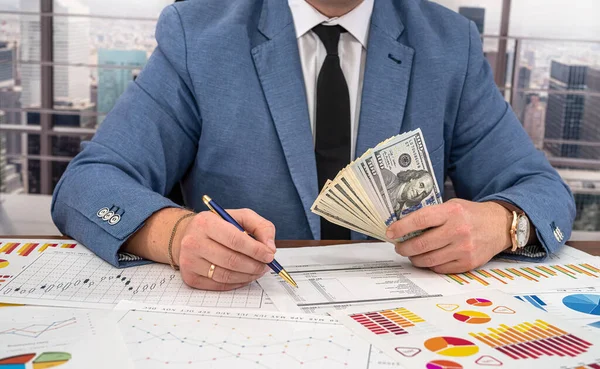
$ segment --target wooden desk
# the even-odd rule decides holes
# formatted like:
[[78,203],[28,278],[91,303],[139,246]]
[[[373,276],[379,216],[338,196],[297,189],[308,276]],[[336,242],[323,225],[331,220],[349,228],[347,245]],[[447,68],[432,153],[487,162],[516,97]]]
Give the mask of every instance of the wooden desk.
[[[352,243],[363,243],[366,241],[325,241],[303,240],[280,240],[276,242],[277,247],[284,248],[301,247],[324,246]],[[570,240],[567,244],[575,248],[583,251],[595,256],[600,256],[600,241],[582,241],[572,242]],[[0,236],[0,238],[30,239],[69,239],[68,237],[56,236]]]

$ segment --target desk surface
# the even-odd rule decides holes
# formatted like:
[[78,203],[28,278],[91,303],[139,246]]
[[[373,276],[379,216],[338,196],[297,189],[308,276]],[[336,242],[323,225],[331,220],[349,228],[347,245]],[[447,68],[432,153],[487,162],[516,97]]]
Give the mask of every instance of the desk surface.
[[[345,241],[347,240],[340,241],[338,240],[334,241],[296,240],[280,240],[276,242],[277,246],[281,248],[303,247],[322,246],[337,245],[342,244],[366,242],[364,241]],[[569,241],[567,244],[575,248],[583,251],[595,256],[600,256],[600,241]],[[0,236],[0,238],[32,239],[69,239],[68,237],[54,236]]]

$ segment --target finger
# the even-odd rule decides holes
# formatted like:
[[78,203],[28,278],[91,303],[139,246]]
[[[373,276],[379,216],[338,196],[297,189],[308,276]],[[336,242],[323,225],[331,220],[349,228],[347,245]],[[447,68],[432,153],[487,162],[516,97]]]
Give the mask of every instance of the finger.
[[448,220],[450,212],[445,203],[440,205],[434,205],[425,207],[407,215],[389,226],[386,235],[389,239],[397,239],[414,232],[427,229],[433,227],[437,227],[444,224]]
[[[215,266],[213,274],[211,279],[216,282],[230,284],[249,283],[259,278],[270,269],[265,265],[261,273],[257,274],[249,274],[235,271],[218,266]],[[199,275],[208,277],[208,276],[212,263],[207,260],[202,258],[199,258],[193,262],[181,265],[181,268],[187,272],[191,272]]]
[[229,211],[230,213],[246,231],[250,233],[260,242],[269,246],[275,253],[275,243],[274,243],[276,231],[274,224],[261,216],[252,210],[248,209],[238,209]]
[[228,284],[217,282],[206,277],[190,272],[188,273],[182,273],[182,277],[185,283],[189,286],[197,289],[213,291],[228,291],[236,289],[247,285],[249,283]]
[[448,246],[432,251],[422,254],[410,257],[410,260],[414,266],[424,268],[431,268],[449,263],[450,262],[457,260],[457,248],[449,244]]
[[441,249],[451,244],[452,240],[448,236],[444,226],[431,229],[418,236],[406,241],[399,243],[395,245],[396,252],[400,255],[410,257],[427,253],[436,250]]
[[470,268],[467,267],[465,262],[458,260],[454,260],[447,263],[430,268],[436,273],[441,274],[453,274],[462,273],[470,271]]
[[208,239],[203,242],[202,246],[198,248],[197,255],[205,259],[210,263],[229,270],[249,274],[261,274],[265,267],[265,263],[256,260],[222,245],[213,240]]
[[232,250],[245,255],[253,259],[264,263],[268,263],[272,261],[274,257],[274,251],[262,243],[254,239],[247,234],[241,231],[231,224],[214,214],[210,213],[202,218],[204,228],[207,236],[218,243]]

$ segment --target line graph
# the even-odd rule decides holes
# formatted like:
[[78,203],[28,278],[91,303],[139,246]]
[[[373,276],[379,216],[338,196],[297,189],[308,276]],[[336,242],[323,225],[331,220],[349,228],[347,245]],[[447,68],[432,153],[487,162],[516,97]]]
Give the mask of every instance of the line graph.
[[0,295],[5,302],[60,306],[100,308],[112,308],[121,300],[141,301],[146,303],[212,307],[267,309],[276,310],[259,285],[255,283],[233,291],[223,292],[200,291],[189,287],[182,280],[179,273],[165,265],[157,264],[146,265],[124,269],[117,269],[86,251],[66,250],[56,249],[41,253],[39,257],[18,274],[6,282],[0,290]]
[[112,368],[127,369],[131,368],[126,349],[116,325],[116,320],[111,311],[53,308],[23,306],[25,307],[0,309],[0,369],[41,369],[55,367],[97,369]]
[[153,311],[142,309],[130,309],[124,315],[119,324],[127,345],[135,362],[145,368],[159,368],[168,363],[170,368],[188,367],[192,364],[200,367],[222,368],[237,367],[262,369],[289,368],[367,368],[369,357],[370,345],[328,317],[274,313],[246,312],[242,310],[219,311],[212,309],[197,309],[164,307]]
[[0,337],[4,335],[10,335],[27,337],[32,338],[37,338],[41,336],[46,332],[55,331],[68,326],[72,325],[77,324],[77,317],[73,317],[68,319],[60,321],[55,321],[49,324],[31,324],[27,326],[20,328],[11,328],[1,331],[0,332]]

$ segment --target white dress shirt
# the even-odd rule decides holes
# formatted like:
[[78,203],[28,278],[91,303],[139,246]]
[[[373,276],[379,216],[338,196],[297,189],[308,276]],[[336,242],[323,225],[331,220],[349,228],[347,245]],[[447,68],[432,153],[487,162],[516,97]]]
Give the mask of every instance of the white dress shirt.
[[306,90],[309,114],[314,143],[315,139],[317,78],[327,54],[325,47],[317,35],[311,29],[319,24],[330,25],[339,25],[349,31],[341,34],[338,47],[341,67],[347,83],[350,97],[351,135],[351,158],[354,160],[360,113],[360,106],[367,49],[367,43],[374,0],[365,0],[350,12],[340,17],[329,18],[318,11],[304,0],[288,0],[294,21]]

